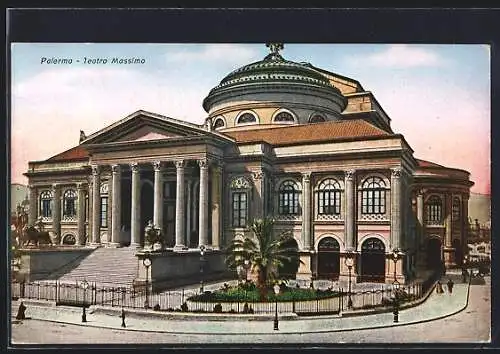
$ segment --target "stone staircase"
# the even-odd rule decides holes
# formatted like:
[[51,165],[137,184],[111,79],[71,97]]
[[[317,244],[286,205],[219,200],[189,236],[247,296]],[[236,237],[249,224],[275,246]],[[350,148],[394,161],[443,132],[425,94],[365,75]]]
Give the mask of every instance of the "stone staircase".
[[78,266],[62,276],[58,280],[63,283],[65,282],[72,283],[86,279],[88,282],[112,286],[131,286],[138,273],[138,260],[135,254],[138,250],[131,248],[106,248],[102,247],[97,249],[78,264]]

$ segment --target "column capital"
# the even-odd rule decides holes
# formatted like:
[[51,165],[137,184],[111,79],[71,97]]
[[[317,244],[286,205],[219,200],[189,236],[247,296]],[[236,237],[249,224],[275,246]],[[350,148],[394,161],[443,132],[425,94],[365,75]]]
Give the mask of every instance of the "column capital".
[[208,168],[209,162],[207,158],[205,158],[197,160],[198,166],[199,164],[200,169],[204,169]]
[[415,188],[415,193],[417,196],[418,197],[423,197],[425,193],[425,189],[421,188],[417,188],[416,190]]
[[51,186],[53,190],[58,190],[60,186],[58,183],[53,183]]
[[253,171],[251,172],[252,176],[252,179],[256,181],[261,180],[265,176],[265,172],[262,170],[256,170],[258,171]]
[[121,171],[121,166],[118,164],[113,164],[112,166],[111,164],[111,169],[113,174],[118,173]]
[[91,165],[92,172],[92,176],[93,175],[95,176],[99,174],[100,170],[100,166],[98,165]]
[[355,176],[356,170],[352,169],[349,169],[344,171],[344,175],[346,180],[353,180],[354,176]]
[[391,172],[391,176],[395,178],[399,178],[402,177],[403,171],[401,167],[390,168]]
[[78,190],[83,190],[84,188],[84,184],[81,182],[77,183],[76,182],[76,186]]
[[36,187],[32,184],[29,184],[28,187],[31,191],[32,190]]
[[162,161],[158,161],[160,160],[156,161],[153,161],[152,163],[154,171],[157,172],[161,171],[162,167]]
[[135,173],[136,173],[140,172],[140,168],[138,163],[136,162],[132,163],[130,163],[130,167],[132,172]]
[[184,160],[175,160],[174,163],[177,169],[179,169],[184,168],[186,164]]
[[305,171],[307,172],[302,172],[302,175],[303,181],[307,183],[310,182],[310,178],[312,173],[311,171]]

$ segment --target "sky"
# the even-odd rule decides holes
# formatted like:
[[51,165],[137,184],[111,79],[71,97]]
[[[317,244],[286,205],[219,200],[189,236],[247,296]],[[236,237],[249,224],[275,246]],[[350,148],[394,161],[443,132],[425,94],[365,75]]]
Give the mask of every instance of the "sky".
[[[200,124],[208,114],[202,108],[202,100],[229,72],[249,63],[261,60],[270,50],[263,44],[173,44],[13,43],[11,49],[11,182],[27,184],[27,179],[22,174],[27,171],[29,161],[43,160],[78,145],[80,129],[89,135],[138,110],[144,110]],[[344,44],[285,44],[281,54],[286,59],[299,62],[309,62],[315,66],[359,81],[366,91],[371,91],[390,118],[393,131],[403,135],[414,151],[414,156],[449,167],[464,169],[471,173],[471,180],[475,182],[471,192],[490,194],[490,53],[488,45]],[[112,58],[138,58],[141,64],[112,64]],[[69,59],[64,63],[57,63],[57,59]]]

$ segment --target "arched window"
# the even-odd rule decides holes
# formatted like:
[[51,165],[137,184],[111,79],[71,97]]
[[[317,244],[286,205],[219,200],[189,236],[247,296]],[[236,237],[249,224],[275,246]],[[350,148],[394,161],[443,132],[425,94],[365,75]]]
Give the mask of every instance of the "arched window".
[[76,205],[77,195],[76,191],[72,189],[69,189],[64,192],[63,199],[63,217],[75,217],[76,215]]
[[51,206],[53,197],[52,192],[47,190],[40,193],[40,215],[45,218],[50,218],[52,215],[52,210]]
[[223,119],[221,118],[217,118],[214,123],[213,126],[214,129],[217,129],[225,127],[225,124]]
[[455,221],[459,221],[460,219],[461,214],[460,207],[460,200],[458,197],[454,197],[453,199],[452,210],[452,219]]
[[316,114],[311,117],[309,122],[312,123],[317,123],[324,122],[326,121],[324,117],[318,114]]
[[442,221],[442,209],[443,207],[441,198],[438,196],[432,196],[428,199],[427,204],[427,221],[432,224],[440,224]]
[[299,198],[300,192],[297,187],[296,183],[292,181],[285,181],[280,185],[279,192],[279,198],[278,202],[279,212],[280,215],[297,215],[300,213],[299,208]]
[[279,113],[274,117],[274,122],[293,122],[295,121],[293,117],[289,112],[284,111]]
[[385,191],[386,187],[384,182],[381,178],[373,176],[365,179],[362,184],[362,205],[361,210],[362,214],[385,214]]
[[256,116],[250,113],[244,113],[238,118],[237,123],[237,124],[252,123],[256,122]]
[[321,182],[318,187],[318,215],[336,215],[340,214],[341,204],[341,188],[339,183],[334,179],[328,178]]

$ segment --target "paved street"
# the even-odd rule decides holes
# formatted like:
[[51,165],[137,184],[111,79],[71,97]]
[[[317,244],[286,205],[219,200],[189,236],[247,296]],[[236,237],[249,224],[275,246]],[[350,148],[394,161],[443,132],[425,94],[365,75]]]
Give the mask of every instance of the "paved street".
[[[160,343],[178,345],[202,343],[224,344],[287,343],[431,343],[447,343],[488,342],[490,325],[490,278],[486,277],[483,281],[479,279],[471,283],[467,308],[455,315],[428,322],[386,328],[349,330],[349,322],[354,329],[356,321],[363,320],[363,317],[342,318],[342,329],[334,328],[339,319],[280,321],[280,331],[272,331],[272,321],[226,322],[212,323],[212,327],[216,328],[225,324],[233,327],[246,326],[246,332],[224,334],[215,329],[213,334],[196,334],[196,327],[204,325],[193,321],[146,320],[144,329],[149,331],[154,330],[155,323],[160,326],[169,322],[184,328],[171,328],[172,332],[177,329],[178,333],[160,333],[141,331],[142,323],[131,323],[130,327],[136,327],[134,331],[109,328],[100,328],[64,323],[55,323],[30,319],[12,325],[12,343],[17,344],[87,344]],[[431,295],[428,301],[421,306],[422,311],[436,305],[437,300],[444,306],[460,296],[460,287],[458,283],[455,294]],[[408,314],[418,315],[415,308],[402,311],[400,324],[411,321]],[[391,314],[365,316],[365,322],[370,322],[370,317],[378,316],[377,321],[386,323]],[[324,328],[327,323],[331,324],[332,332]],[[299,333],[301,328],[307,333]],[[313,333],[316,328],[321,333]],[[292,327],[298,327],[296,332]],[[159,326],[156,330],[163,330]],[[184,329],[184,333],[179,332]]]

